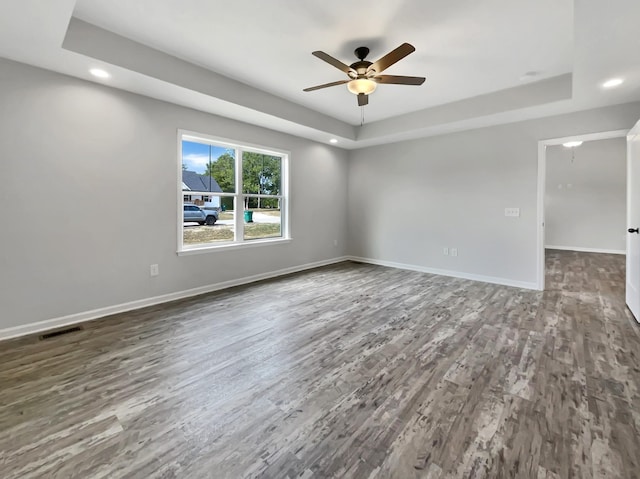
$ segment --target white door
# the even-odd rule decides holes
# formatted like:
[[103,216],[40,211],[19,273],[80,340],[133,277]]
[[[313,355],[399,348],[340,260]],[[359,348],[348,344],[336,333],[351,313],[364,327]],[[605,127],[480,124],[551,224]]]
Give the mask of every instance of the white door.
[[640,206],[640,120],[629,133],[627,137],[628,164],[627,201],[627,225],[628,229],[627,236],[626,275],[626,303],[638,322],[640,322]]

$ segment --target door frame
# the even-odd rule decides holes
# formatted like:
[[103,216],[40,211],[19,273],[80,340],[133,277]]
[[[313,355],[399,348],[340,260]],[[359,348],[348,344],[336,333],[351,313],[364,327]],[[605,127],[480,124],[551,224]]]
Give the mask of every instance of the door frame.
[[571,141],[592,141],[626,137],[629,129],[617,130],[569,136],[559,138],[547,139],[538,141],[538,170],[537,193],[537,274],[536,289],[544,292],[545,284],[545,233],[544,229],[545,215],[544,203],[546,188],[546,150],[547,146],[558,145]]
[[[637,224],[637,218],[632,218],[631,214],[632,196],[632,187],[633,179],[631,175],[632,165],[632,161],[637,160],[632,158],[632,144],[634,137],[640,136],[640,119],[631,129],[628,133],[627,138],[627,219],[626,228],[632,228],[634,224]],[[640,312],[637,307],[637,297],[630,301],[631,291],[638,293],[633,286],[630,286],[630,273],[633,267],[632,264],[633,257],[629,253],[630,245],[633,235],[627,233],[626,250],[627,254],[626,259],[625,297],[625,302],[628,309],[635,321],[640,323]],[[633,303],[633,310],[631,305]]]

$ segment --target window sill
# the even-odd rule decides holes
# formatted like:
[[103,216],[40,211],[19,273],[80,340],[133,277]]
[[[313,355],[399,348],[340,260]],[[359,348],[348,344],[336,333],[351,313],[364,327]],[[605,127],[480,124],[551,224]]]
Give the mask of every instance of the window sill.
[[177,256],[184,256],[232,250],[241,249],[278,244],[284,244],[289,243],[293,240],[290,238],[274,238],[276,239],[253,240],[247,241],[240,243],[228,243],[214,246],[210,245],[203,245],[177,251]]

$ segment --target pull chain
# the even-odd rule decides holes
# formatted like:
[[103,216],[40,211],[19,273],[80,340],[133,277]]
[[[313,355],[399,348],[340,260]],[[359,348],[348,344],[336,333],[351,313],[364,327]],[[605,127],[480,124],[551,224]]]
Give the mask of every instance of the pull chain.
[[365,120],[364,117],[364,106],[361,106],[361,122],[360,126],[363,126]]

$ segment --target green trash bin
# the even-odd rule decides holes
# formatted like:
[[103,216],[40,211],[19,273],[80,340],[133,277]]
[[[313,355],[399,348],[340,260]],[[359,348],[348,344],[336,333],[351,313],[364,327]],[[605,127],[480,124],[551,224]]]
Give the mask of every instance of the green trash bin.
[[254,222],[253,221],[253,211],[247,210],[245,210],[244,213],[244,218],[245,222],[250,223]]

